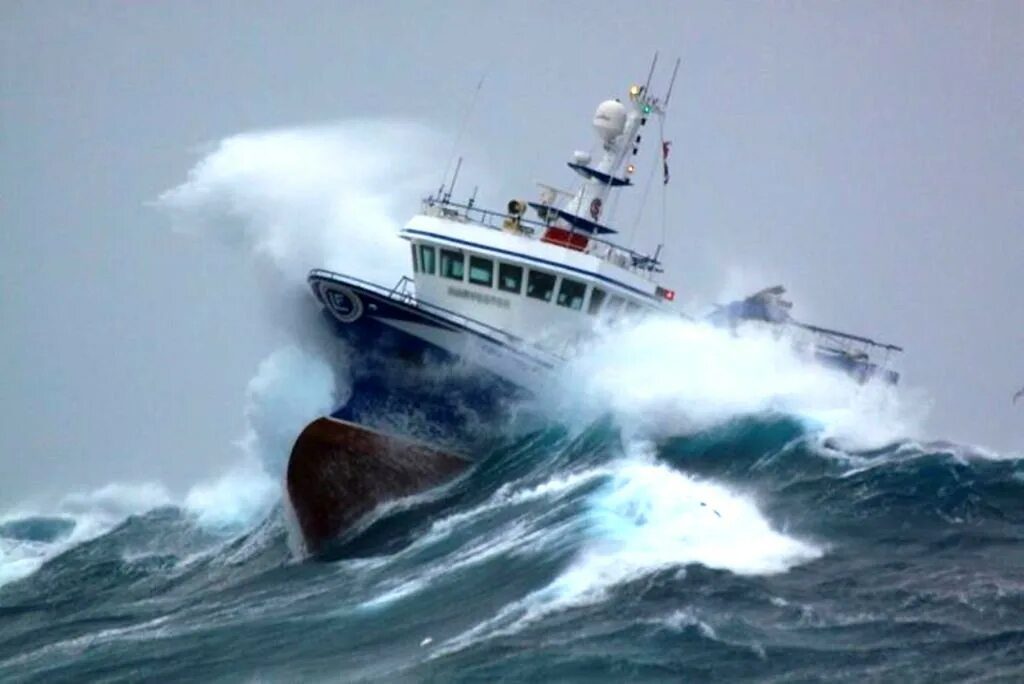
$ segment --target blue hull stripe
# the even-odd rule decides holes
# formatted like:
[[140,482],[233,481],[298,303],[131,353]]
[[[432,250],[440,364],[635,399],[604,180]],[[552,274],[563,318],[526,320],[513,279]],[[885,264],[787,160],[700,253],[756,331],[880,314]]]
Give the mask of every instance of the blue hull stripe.
[[549,266],[555,269],[572,272],[605,282],[642,296],[658,303],[658,298],[651,294],[638,289],[611,278],[595,273],[574,267],[526,255],[520,253],[484,245],[420,230],[407,228],[402,231],[409,234],[427,237],[451,243],[460,244],[487,252],[511,256],[526,261],[533,262]]

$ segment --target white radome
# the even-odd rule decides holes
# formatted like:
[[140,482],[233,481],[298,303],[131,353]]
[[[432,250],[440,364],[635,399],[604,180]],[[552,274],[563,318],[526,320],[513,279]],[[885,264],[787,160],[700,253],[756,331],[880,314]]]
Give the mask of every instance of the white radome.
[[593,125],[599,137],[607,144],[615,140],[625,129],[627,114],[626,107],[620,102],[616,100],[606,100],[598,105],[593,118]]

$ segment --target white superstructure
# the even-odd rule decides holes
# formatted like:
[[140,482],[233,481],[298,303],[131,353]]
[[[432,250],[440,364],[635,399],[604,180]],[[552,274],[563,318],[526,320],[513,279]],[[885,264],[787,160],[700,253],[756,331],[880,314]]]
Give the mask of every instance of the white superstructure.
[[[609,318],[663,309],[675,293],[658,285],[654,278],[662,271],[657,258],[631,251],[606,239],[617,231],[600,222],[611,191],[631,184],[632,165],[625,162],[636,154],[640,139],[638,132],[651,116],[664,115],[660,101],[647,95],[646,86],[631,86],[628,106],[615,99],[600,103],[591,122],[602,144],[600,158],[592,167],[589,155],[577,152],[569,166],[584,178],[578,189],[558,204],[556,191],[546,187],[539,202],[509,201],[506,212],[493,212],[451,202],[450,193],[426,199],[422,210],[400,233],[412,246],[416,298],[489,325],[526,340],[557,349],[591,327],[598,316]],[[525,217],[529,205],[537,218]]]

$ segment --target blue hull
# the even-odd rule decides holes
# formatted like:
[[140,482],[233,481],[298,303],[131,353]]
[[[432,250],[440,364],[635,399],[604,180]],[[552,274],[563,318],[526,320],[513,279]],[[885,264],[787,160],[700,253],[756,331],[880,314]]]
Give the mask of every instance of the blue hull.
[[551,368],[551,362],[516,346],[516,340],[497,330],[461,318],[456,314],[418,302],[412,297],[352,278],[316,270],[309,277],[310,286],[323,307],[324,316],[335,335],[347,345],[352,361],[351,397],[331,413],[332,417],[391,433],[404,435],[435,444],[449,445],[462,451],[483,437],[483,427],[505,414],[512,406],[533,395],[530,389],[466,360],[460,353],[426,338],[442,339],[472,347],[483,347],[534,369],[541,374]]

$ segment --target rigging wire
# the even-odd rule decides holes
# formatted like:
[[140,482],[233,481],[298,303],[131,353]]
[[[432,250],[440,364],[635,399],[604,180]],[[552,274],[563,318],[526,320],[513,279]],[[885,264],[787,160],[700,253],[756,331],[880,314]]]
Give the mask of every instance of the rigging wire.
[[631,250],[633,247],[633,238],[641,223],[655,172],[658,166],[656,157],[651,163],[649,172],[644,187],[636,217],[627,235],[627,245]]

